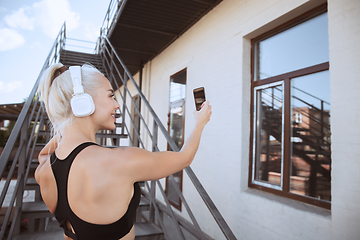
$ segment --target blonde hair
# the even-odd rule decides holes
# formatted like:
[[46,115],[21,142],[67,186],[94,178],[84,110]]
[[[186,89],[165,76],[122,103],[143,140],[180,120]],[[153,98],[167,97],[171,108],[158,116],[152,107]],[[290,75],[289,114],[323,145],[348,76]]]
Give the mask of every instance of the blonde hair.
[[[52,125],[53,135],[60,133],[62,136],[66,127],[70,126],[75,119],[76,118],[72,112],[70,103],[73,93],[73,84],[69,70],[59,74],[57,70],[64,66],[62,63],[56,63],[45,70],[40,81],[38,92],[40,92],[40,96]],[[94,67],[88,64],[84,64],[81,68],[82,83],[84,90],[84,92],[90,94],[93,98],[95,95],[95,90],[101,85],[98,74],[104,75]]]

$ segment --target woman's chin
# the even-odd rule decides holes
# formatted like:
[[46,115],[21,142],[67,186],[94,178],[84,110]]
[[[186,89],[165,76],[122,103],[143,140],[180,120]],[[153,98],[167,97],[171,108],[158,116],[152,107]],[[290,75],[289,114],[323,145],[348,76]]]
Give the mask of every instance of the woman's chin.
[[112,126],[110,125],[101,127],[100,130],[115,130],[116,129],[115,122]]

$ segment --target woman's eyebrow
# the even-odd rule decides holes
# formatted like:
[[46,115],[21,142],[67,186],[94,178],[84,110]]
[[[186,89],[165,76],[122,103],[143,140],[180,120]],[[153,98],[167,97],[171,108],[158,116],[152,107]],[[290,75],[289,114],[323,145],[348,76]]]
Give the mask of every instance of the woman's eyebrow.
[[115,93],[114,92],[112,89],[110,89],[106,91],[110,91],[111,93]]

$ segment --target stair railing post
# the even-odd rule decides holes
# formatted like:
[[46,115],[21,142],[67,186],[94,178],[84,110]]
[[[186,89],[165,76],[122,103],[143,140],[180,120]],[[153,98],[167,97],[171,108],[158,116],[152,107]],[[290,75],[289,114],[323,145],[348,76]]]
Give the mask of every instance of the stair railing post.
[[55,63],[57,59],[57,50],[59,43],[57,42],[55,46],[54,55]]
[[[18,170],[17,181],[21,180],[25,173],[25,163],[27,158],[26,147],[24,147],[23,147],[20,152],[18,163]],[[24,120],[23,124],[20,131],[20,143],[24,141],[24,146],[28,144],[28,139],[29,132],[28,134],[29,124],[29,115],[27,115]],[[15,210],[20,210],[21,213],[22,205],[24,188],[24,184],[20,184],[18,190],[16,194],[16,203]],[[16,218],[14,233],[15,236],[20,234],[21,221],[21,217]],[[13,206],[8,206],[11,207]]]
[[321,122],[321,138],[320,143],[321,145],[319,146],[323,147],[324,141],[324,102],[325,101],[321,100],[321,116],[320,114]]
[[[150,203],[151,201],[149,212],[149,222],[154,223],[155,221],[155,210],[154,206],[156,203],[156,181],[151,181],[150,198]],[[158,126],[155,120],[153,122],[153,127],[152,146],[152,152],[156,152],[157,151],[158,133]]]
[[108,31],[109,27],[110,15],[110,6],[109,6],[107,14],[107,19],[106,28]]
[[125,114],[126,102],[127,94],[126,96],[127,90],[127,86],[128,76],[125,70],[124,71],[124,80],[123,84],[124,88],[123,98],[122,113],[122,134],[124,134],[124,133],[125,127],[124,129],[125,123]]
[[[112,73],[113,73],[114,67],[114,55],[113,51],[111,51],[110,58],[111,62],[110,60],[110,65],[109,72]],[[113,76],[113,74],[109,74],[109,78],[110,84],[113,80],[115,82],[116,80]]]

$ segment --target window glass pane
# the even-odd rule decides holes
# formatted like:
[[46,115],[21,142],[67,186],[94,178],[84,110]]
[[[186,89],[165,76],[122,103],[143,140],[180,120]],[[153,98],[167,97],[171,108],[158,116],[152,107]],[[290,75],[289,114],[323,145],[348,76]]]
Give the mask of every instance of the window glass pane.
[[[173,203],[177,205],[180,205],[180,199],[177,194],[176,191],[173,186],[170,182],[170,179],[168,183],[167,193],[168,199]],[[175,178],[176,185],[180,187],[181,185],[181,176],[182,172],[181,171],[174,174],[173,173],[174,180]]]
[[297,194],[309,196],[329,201],[331,200],[330,169],[331,165],[330,132],[330,96],[329,71],[325,71],[318,73],[312,74],[292,79],[291,82],[291,106],[292,114],[291,135],[292,153],[291,162],[290,191]]
[[329,61],[328,33],[327,12],[289,29],[257,43],[256,46],[256,63],[255,80],[263,79],[300,69]]
[[171,77],[170,86],[170,103],[172,103],[181,100],[185,100],[186,92],[186,70],[184,70]]
[[179,106],[177,107],[171,108],[170,113],[170,135],[179,149],[182,147],[183,143],[183,106]]
[[170,102],[175,102],[182,99],[185,99],[186,87],[186,85],[185,84],[175,83],[176,82],[171,82],[170,85]]
[[[169,123],[169,133],[174,142],[180,150],[184,142],[184,138],[183,134],[184,130],[184,110],[186,95],[186,70],[184,70],[171,77],[170,82],[170,90],[169,99],[170,111],[168,125]],[[179,209],[180,207],[181,201],[172,183],[171,184],[168,178],[166,189],[167,194],[168,198],[173,205]],[[182,171],[173,174],[176,184],[181,190],[182,180]]]
[[282,126],[283,120],[283,89],[282,85],[279,85],[261,89],[256,91],[256,137],[255,176],[255,180],[262,181],[281,186],[282,164],[282,140],[283,130]]

